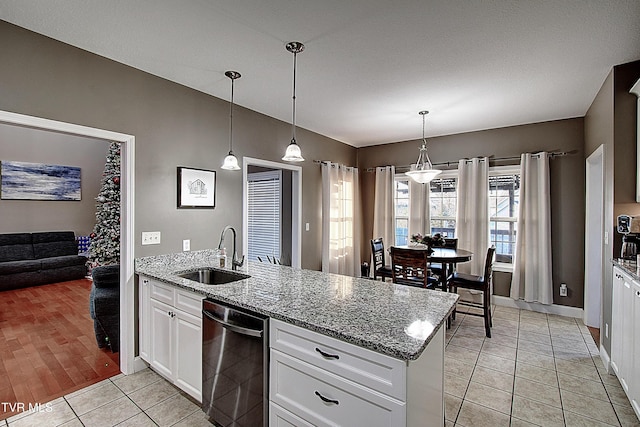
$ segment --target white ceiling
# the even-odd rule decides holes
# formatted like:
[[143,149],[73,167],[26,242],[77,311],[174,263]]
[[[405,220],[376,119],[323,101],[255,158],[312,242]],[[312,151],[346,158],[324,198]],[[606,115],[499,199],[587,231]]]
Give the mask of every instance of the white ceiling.
[[427,137],[558,119],[583,116],[613,65],[640,59],[640,1],[636,0],[305,0],[0,0],[0,19],[226,100],[230,97],[230,80],[223,75],[226,70],[238,70],[243,76],[235,83],[235,101],[240,105],[290,123],[291,117],[292,74],[293,55],[284,49],[288,41],[302,41],[307,49],[298,56],[297,125],[357,147],[419,138],[423,127],[418,111],[425,109],[432,111],[427,117]]

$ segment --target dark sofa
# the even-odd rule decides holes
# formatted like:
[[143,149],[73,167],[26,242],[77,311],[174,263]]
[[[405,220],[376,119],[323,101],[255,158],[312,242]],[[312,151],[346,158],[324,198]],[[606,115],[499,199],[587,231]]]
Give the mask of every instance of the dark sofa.
[[92,269],[92,276],[93,282],[90,295],[89,306],[91,318],[94,319],[94,329],[97,343],[99,348],[108,347],[114,352],[119,352],[120,291],[120,265],[110,265],[108,266],[99,266]]
[[79,256],[74,231],[57,231],[55,232],[20,233],[0,234],[0,291],[80,279],[84,278],[87,272],[86,265],[87,257]]

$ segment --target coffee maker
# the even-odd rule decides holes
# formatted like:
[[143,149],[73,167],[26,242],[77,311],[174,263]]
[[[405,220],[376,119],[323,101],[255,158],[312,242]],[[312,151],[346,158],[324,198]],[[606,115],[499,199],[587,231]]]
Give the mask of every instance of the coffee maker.
[[635,260],[640,246],[640,217],[631,217],[627,215],[621,215],[617,217],[618,222],[617,231],[623,235],[621,254],[621,259]]

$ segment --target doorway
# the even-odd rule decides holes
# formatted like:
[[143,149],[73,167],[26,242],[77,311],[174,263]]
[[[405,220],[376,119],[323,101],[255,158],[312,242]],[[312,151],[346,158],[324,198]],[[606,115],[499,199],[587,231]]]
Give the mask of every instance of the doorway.
[[585,273],[584,320],[585,325],[595,328],[601,328],[602,310],[601,305],[604,273],[604,219],[604,145],[600,145],[586,160],[586,200],[585,237]]
[[121,176],[122,180],[121,193],[121,242],[120,263],[121,267],[120,288],[120,370],[125,374],[130,374],[147,367],[140,359],[135,357],[135,324],[134,310],[135,306],[134,291],[134,186],[135,177],[134,170],[135,137],[131,135],[30,116],[0,110],[0,123],[80,136],[117,142],[121,143]]
[[286,205],[291,207],[280,211],[288,213],[280,215],[278,233],[282,238],[277,246],[284,249],[283,254],[284,264],[290,265],[295,268],[301,268],[302,198],[302,167],[247,157],[243,157],[243,254],[253,253],[249,248],[251,207],[249,201],[251,175],[256,173],[275,172],[279,176],[288,178],[283,180],[285,184],[277,184],[281,190],[282,198]]

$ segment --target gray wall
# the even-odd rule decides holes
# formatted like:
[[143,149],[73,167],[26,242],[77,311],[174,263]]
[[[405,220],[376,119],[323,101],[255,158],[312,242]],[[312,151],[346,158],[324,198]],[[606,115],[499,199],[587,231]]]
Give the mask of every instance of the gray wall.
[[[192,250],[215,247],[223,226],[231,223],[241,235],[242,221],[242,173],[221,170],[220,165],[228,150],[228,103],[224,101],[9,24],[0,20],[0,82],[0,109],[134,135],[136,139],[136,184],[135,195],[136,257],[181,251],[183,239],[190,239]],[[326,137],[300,129],[297,138],[307,161],[302,164],[303,200],[302,221],[310,223],[310,232],[303,232],[302,249],[302,268],[321,269],[321,175],[319,165],[312,163],[314,159],[336,161],[353,167],[356,162],[356,149]],[[239,157],[246,156],[279,162],[290,139],[290,124],[237,106],[234,116],[234,152]],[[216,208],[212,210],[176,209],[176,166],[217,170]],[[141,246],[141,231],[162,231],[161,245]],[[211,84],[230,85],[222,70],[211,74]],[[290,93],[285,90],[278,102],[290,103]],[[242,79],[236,82],[236,95],[242,94]],[[300,97],[298,103],[313,102]]]
[[[479,156],[508,157],[519,157],[522,152],[554,151],[573,151],[572,155],[553,159],[550,164],[552,225],[553,276],[554,304],[583,307],[584,273],[584,176],[585,170],[583,150],[584,139],[582,118],[562,120],[430,138],[428,147],[431,160],[436,163],[449,162],[456,165],[462,154],[467,158]],[[367,168],[384,165],[408,165],[416,160],[418,153],[419,141],[407,141],[398,143],[363,148],[358,150],[358,166],[361,171]],[[373,223],[374,173],[362,172],[363,229],[362,254],[370,254],[369,241],[372,237]],[[493,293],[505,296],[509,295],[511,274],[497,272]],[[567,283],[569,291],[568,297],[559,297],[559,283]],[[504,165],[510,162],[502,162],[498,165]],[[519,164],[518,160],[509,163]]]
[[[636,160],[637,138],[636,131],[637,111],[637,97],[628,91],[640,77],[640,60],[631,63],[615,66],[608,75],[588,111],[585,117],[585,158],[601,145],[604,145],[604,168],[605,192],[604,223],[610,237],[609,242],[605,247],[605,257],[602,296],[602,324],[610,326],[612,310],[616,309],[612,304],[612,267],[609,260],[618,257],[621,249],[621,237],[616,231],[616,219],[619,214],[640,215],[640,204],[635,202],[635,182],[637,170]],[[611,338],[601,331],[601,340],[606,351],[610,354]]]
[[73,231],[78,235],[88,235],[93,229],[95,221],[96,203],[95,198],[100,190],[101,180],[109,144],[105,141],[9,125],[0,123],[0,162],[5,160],[73,166],[81,168],[81,201],[0,200],[0,233],[47,231]]

